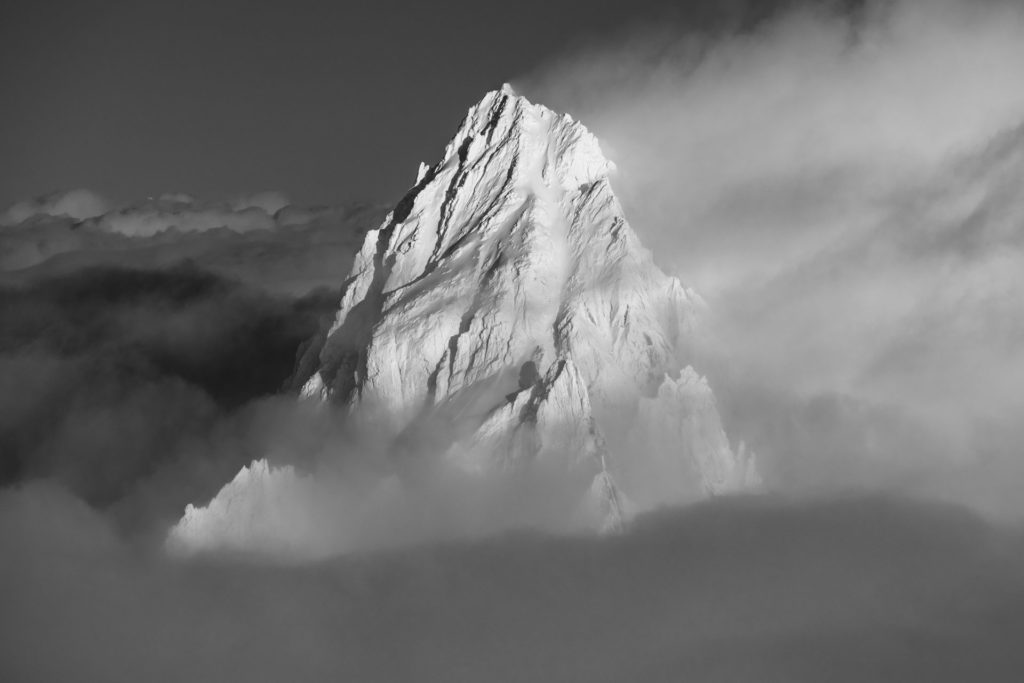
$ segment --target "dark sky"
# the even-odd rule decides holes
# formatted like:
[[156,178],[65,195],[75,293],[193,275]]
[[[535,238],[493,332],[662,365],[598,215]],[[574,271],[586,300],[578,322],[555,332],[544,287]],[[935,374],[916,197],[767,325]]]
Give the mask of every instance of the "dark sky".
[[186,191],[209,197],[271,189],[284,191],[299,203],[392,199],[413,181],[418,160],[434,160],[468,107],[489,89],[532,70],[554,56],[591,41],[610,40],[627,27],[667,22],[691,26],[734,14],[744,1],[678,3],[667,0],[559,0],[504,2],[344,1],[294,0],[287,2],[220,0],[200,3],[4,0],[0,14],[0,205],[60,188],[89,187],[118,202],[169,191]]

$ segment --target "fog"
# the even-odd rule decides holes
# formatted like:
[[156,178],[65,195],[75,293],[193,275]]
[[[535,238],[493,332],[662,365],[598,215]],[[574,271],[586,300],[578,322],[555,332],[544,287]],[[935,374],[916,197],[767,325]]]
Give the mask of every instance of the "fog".
[[[1019,680],[1024,660],[1024,534],[1022,528],[1024,317],[1024,8],[1011,2],[907,2],[794,4],[740,30],[706,35],[646,26],[575,49],[514,82],[530,99],[573,114],[597,134],[619,170],[611,181],[642,241],[707,302],[691,361],[709,377],[730,437],[757,451],[765,490],[642,515],[615,535],[578,534],[567,492],[579,486],[543,469],[492,477],[454,474],[422,456],[449,425],[428,423],[394,451],[369,424],[351,424],[341,407],[299,402],[294,395],[308,371],[310,343],[331,322],[354,251],[381,216],[376,207],[300,208],[275,192],[207,203],[173,194],[115,210],[89,191],[57,193],[11,207],[0,235],[0,677],[6,680],[600,680],[791,681]],[[237,476],[265,477],[239,505],[252,523],[236,548],[214,543],[201,554],[180,553],[165,539],[188,505],[205,506]]]

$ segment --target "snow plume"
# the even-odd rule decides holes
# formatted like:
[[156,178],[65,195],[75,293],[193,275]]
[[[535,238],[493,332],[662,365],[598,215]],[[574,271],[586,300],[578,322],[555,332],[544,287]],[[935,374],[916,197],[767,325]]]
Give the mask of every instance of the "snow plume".
[[614,183],[641,238],[711,304],[705,362],[726,421],[761,454],[765,478],[775,486],[880,484],[932,488],[1000,510],[1022,512],[1012,504],[1024,474],[1014,462],[1022,435],[1017,418],[1024,408],[1018,388],[1024,378],[1024,197],[1024,7],[1010,2],[864,2],[853,13],[806,2],[736,35],[709,37],[652,30],[563,59],[517,84],[524,92],[587,121],[621,171]]

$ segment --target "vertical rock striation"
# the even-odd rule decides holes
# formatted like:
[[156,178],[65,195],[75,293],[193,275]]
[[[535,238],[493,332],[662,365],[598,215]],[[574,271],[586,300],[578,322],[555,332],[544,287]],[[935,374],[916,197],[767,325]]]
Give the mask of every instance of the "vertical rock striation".
[[[399,473],[440,462],[461,483],[457,498],[480,481],[474,500],[505,490],[493,504],[511,525],[536,523],[560,529],[614,529],[636,511],[745,488],[756,483],[757,474],[744,448],[732,451],[707,382],[686,362],[700,299],[658,268],[625,219],[608,177],[615,167],[603,156],[597,140],[583,125],[504,89],[488,93],[468,114],[436,166],[422,165],[415,185],[377,229],[368,233],[347,280],[339,310],[327,334],[310,345],[298,367],[313,368],[301,391],[304,398],[337,403],[388,443]],[[291,548],[291,539],[266,539],[287,520],[299,529],[325,527],[301,512],[268,509],[278,488],[295,491],[295,473],[256,462],[204,508],[191,507],[171,534],[174,549],[237,548],[256,538],[261,548]],[[506,489],[488,488],[495,480],[524,483],[509,497]]]
[[396,436],[440,422],[451,442],[440,444],[448,459],[467,469],[513,468],[526,461],[550,461],[599,481],[609,514],[619,515],[625,499],[642,508],[743,488],[756,479],[751,461],[731,449],[706,381],[685,363],[697,297],[658,268],[627,222],[608,179],[615,166],[603,156],[597,139],[580,123],[524,99],[507,88],[489,93],[470,111],[435,167],[422,166],[415,186],[365,242],[348,280],[340,309],[319,353],[319,368],[305,384],[303,395],[338,401]]

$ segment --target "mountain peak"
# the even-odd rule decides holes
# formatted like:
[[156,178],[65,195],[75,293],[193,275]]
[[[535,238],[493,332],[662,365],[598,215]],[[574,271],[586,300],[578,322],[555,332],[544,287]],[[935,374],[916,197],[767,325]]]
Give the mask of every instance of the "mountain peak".
[[[436,165],[421,167],[416,183],[377,229],[368,232],[345,285],[336,318],[327,333],[312,344],[299,366],[316,368],[302,389],[303,397],[340,404],[364,426],[369,425],[390,445],[396,463],[441,462],[464,473],[543,472],[543,490],[559,492],[537,509],[559,508],[566,527],[614,528],[633,511],[743,488],[757,480],[747,452],[734,453],[723,430],[711,389],[686,359],[699,304],[688,290],[658,268],[629,225],[608,179],[614,167],[603,155],[596,137],[582,124],[503,88],[489,93],[469,111]],[[532,508],[517,519],[529,521]]]
[[[523,156],[530,158],[534,163],[523,170],[535,174],[527,180],[549,184],[557,182],[564,190],[578,187],[607,177],[616,167],[605,157],[595,136],[583,125],[567,114],[560,116],[543,105],[534,104],[505,84],[501,89],[489,92],[471,108],[445,150],[439,168],[454,164],[470,166],[484,158],[491,158],[494,152],[510,147]],[[537,155],[542,149],[545,153],[544,158]]]
[[[695,321],[695,299],[677,280],[663,274],[627,222],[608,178],[615,166],[604,157],[597,139],[583,124],[503,88],[487,93],[467,114],[436,165],[421,169],[419,180],[378,229],[369,233],[354,266],[337,316],[319,352],[319,369],[304,386],[303,395],[338,401],[398,436],[438,419],[454,422],[444,452],[470,469],[546,457],[552,440],[562,444],[563,457],[584,462],[627,485],[623,496],[645,505],[687,497],[686,491],[718,492],[744,485],[750,464],[737,461],[723,432],[710,388],[687,363],[686,354]],[[625,456],[624,433],[654,444],[652,451],[674,450],[671,478],[645,456]]]

